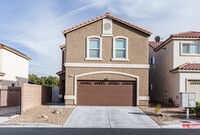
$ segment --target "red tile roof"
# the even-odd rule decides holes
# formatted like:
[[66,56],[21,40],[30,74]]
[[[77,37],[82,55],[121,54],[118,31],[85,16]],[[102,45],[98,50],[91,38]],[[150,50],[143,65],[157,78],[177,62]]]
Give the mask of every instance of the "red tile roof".
[[173,33],[172,37],[177,38],[200,38],[200,32],[194,31],[187,31],[189,32],[185,32],[174,34]]
[[107,13],[103,15],[92,19],[77,25],[67,29],[63,31],[63,34],[65,34],[77,29],[81,28],[82,27],[97,21],[107,17],[122,23],[127,25],[131,27],[140,31],[149,35],[153,34],[152,33],[144,29],[132,24],[117,17],[110,14],[111,13]]
[[189,32],[185,32],[174,34],[173,34],[167,39],[165,41],[155,48],[156,52],[157,51],[164,46],[170,41],[173,39],[171,38],[200,38],[200,32],[194,31],[187,31]]
[[150,46],[154,49],[162,43],[163,42],[156,43],[158,42],[153,41],[149,41],[149,46]]
[[171,70],[170,72],[176,71],[179,70],[194,70],[192,71],[200,70],[200,63],[187,63],[189,62],[185,63],[176,68]]

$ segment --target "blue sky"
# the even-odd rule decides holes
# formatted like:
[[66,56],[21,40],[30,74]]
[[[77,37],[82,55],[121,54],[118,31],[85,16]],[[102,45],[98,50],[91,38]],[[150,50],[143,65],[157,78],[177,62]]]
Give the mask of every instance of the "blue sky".
[[65,40],[62,31],[77,24],[108,12],[134,24],[153,32],[153,34],[150,38],[152,41],[156,35],[160,35],[164,40],[172,34],[187,31],[200,31],[200,0],[122,0],[50,0],[0,0],[0,42],[16,49],[28,55],[32,59],[30,62],[30,73],[34,73],[40,76],[56,75],[56,72],[61,69],[61,52],[59,46],[65,42]]

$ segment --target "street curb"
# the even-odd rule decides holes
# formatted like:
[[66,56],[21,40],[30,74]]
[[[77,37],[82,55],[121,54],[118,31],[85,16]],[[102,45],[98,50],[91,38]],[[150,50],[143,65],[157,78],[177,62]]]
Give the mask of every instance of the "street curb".
[[59,125],[48,124],[40,123],[19,123],[17,124],[0,124],[0,128],[6,128],[13,127],[30,128],[30,127],[41,128],[39,127],[47,128],[51,127],[52,128],[60,128],[63,126]]

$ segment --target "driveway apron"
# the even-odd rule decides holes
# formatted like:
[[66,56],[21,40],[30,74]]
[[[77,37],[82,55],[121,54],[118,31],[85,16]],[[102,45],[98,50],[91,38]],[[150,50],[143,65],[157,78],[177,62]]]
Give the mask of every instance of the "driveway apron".
[[64,127],[73,128],[159,128],[159,126],[138,108],[136,107],[122,107],[116,106],[118,107],[104,106],[101,107],[97,106],[77,106],[73,111],[72,113],[64,125]]

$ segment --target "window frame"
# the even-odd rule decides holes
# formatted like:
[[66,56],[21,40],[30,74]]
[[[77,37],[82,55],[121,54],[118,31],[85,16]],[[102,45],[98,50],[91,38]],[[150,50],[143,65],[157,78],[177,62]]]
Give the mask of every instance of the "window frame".
[[155,57],[153,55],[150,59],[150,63],[151,65],[155,65]]
[[[87,37],[86,50],[86,56],[85,60],[103,60],[102,57],[102,38],[99,36],[89,36]],[[97,57],[90,57],[90,49],[89,44],[90,46],[90,40],[93,39],[99,39],[99,58]]]
[[[184,42],[186,43],[181,43],[181,48],[180,52],[181,50],[181,55],[186,56],[200,56],[200,44],[199,43],[190,43]],[[198,53],[191,53],[191,48],[189,52],[190,53],[184,53],[183,50],[183,46],[188,44],[190,47],[188,48],[190,48],[192,44],[194,44],[198,45],[199,51],[198,49]]]
[[[128,56],[128,38],[124,36],[115,36],[117,37],[113,37],[113,52],[112,61],[129,61]],[[116,58],[116,40],[119,39],[124,39],[126,42],[125,47],[126,45],[125,51],[126,55],[125,53],[125,58]]]

